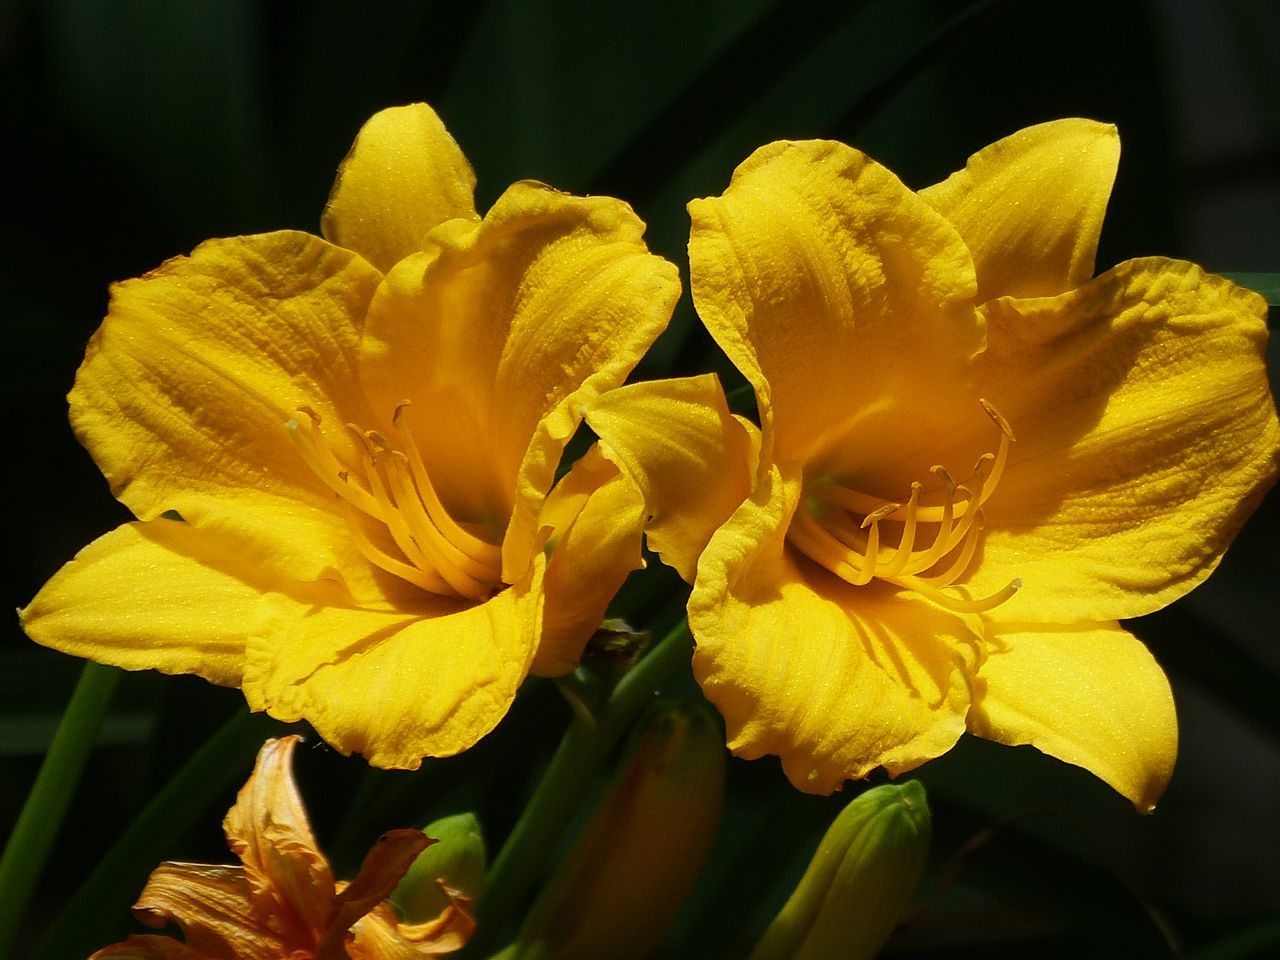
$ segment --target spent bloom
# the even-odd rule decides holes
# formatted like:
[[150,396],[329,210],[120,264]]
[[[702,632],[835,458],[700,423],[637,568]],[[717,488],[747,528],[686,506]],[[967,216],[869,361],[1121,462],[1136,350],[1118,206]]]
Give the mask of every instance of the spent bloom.
[[1177,726],[1168,682],[1148,650],[1116,621],[1156,611],[1205,580],[1276,475],[1280,432],[1264,366],[1266,305],[1259,296],[1183,261],[1134,259],[1093,277],[1097,241],[1120,152],[1115,128],[1083,119],[1029,127],[977,153],[963,170],[918,194],[860,152],[835,142],[777,142],[759,149],[738,168],[724,195],[691,202],[691,284],[698,313],[717,342],[754,388],[761,428],[731,415],[713,377],[637,384],[603,397],[587,413],[607,455],[633,478],[649,502],[651,544],[694,585],[689,607],[696,678],[725,717],[730,746],[745,758],[775,753],[798,788],[825,793],[880,766],[899,774],[947,751],[965,730],[1007,744],[1028,744],[1094,772],[1145,811],[1155,805],[1176,756]]
[[71,424],[120,498],[138,518],[92,543],[60,571],[21,614],[28,634],[49,647],[130,669],[154,668],[241,687],[250,706],[287,722],[305,718],[333,745],[383,766],[416,768],[424,755],[447,755],[470,747],[502,718],[525,674],[569,671],[625,573],[638,565],[639,500],[611,463],[589,456],[550,493],[561,454],[588,400],[620,383],[666,323],[680,288],[676,268],[646,251],[642,224],[626,204],[606,197],[578,198],[528,180],[511,185],[482,219],[474,210],[472,169],[433,111],[420,104],[381,111],[366,123],[340,170],[323,217],[324,238],[293,231],[215,240],[113,289],[108,316],[90,343],[69,399]]
[[318,849],[292,775],[292,755],[299,738],[292,736],[265,742],[253,771],[223,823],[229,846],[241,861],[238,866],[168,862],[155,869],[133,909],[140,922],[159,928],[174,922],[182,931],[183,941],[161,935],[139,935],[97,952],[90,960],[405,960],[454,952],[465,944],[474,928],[466,899],[449,890],[450,901],[438,916],[419,924],[404,924],[385,899],[417,856],[432,842],[421,830],[393,830],[379,839],[350,883],[335,882],[329,863]]

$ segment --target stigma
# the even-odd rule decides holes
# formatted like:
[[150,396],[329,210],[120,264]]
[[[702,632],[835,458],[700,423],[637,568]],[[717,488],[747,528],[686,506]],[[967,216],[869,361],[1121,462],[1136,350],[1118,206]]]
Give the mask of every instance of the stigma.
[[1017,579],[988,596],[973,599],[956,588],[971,567],[983,534],[983,505],[991,498],[1003,474],[1014,435],[1009,424],[986,399],[978,401],[999,432],[997,450],[982,454],[967,478],[958,484],[943,465],[932,466],[929,485],[914,481],[907,496],[900,501],[887,501],[827,478],[806,482],[803,500],[796,510],[787,533],[789,543],[809,558],[853,586],[864,586],[878,579],[912,591],[956,613],[980,613],[993,609],[1011,598],[1022,585]]
[[501,548],[479,536],[449,513],[438,495],[406,422],[407,400],[396,406],[392,417],[393,439],[350,423],[345,427],[355,439],[356,463],[342,461],[324,435],[321,416],[308,406],[297,409],[305,418],[288,420],[286,428],[302,457],[319,479],[335,494],[360,552],[371,564],[434,595],[481,601],[501,587]]

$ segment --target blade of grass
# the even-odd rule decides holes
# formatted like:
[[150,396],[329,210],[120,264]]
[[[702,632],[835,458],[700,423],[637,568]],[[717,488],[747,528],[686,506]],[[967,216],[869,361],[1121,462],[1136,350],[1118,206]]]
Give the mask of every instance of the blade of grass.
[[84,667],[49,749],[0,860],[0,956],[7,955],[73,795],[103,719],[122,674],[120,670],[89,662]]
[[158,866],[175,842],[199,820],[207,816],[215,799],[244,779],[255,755],[275,724],[263,714],[252,714],[242,708],[195,752],[164,787],[157,793],[89,875],[36,949],[33,960],[51,960],[86,955],[113,937],[151,870]]

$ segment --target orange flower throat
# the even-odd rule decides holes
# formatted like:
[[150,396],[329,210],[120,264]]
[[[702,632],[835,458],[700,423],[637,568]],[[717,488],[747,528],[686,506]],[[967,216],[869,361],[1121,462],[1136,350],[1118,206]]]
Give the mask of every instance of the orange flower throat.
[[954,612],[973,613],[988,611],[1009,599],[1022,585],[1017,579],[989,596],[973,599],[947,590],[965,575],[977,550],[983,527],[982,505],[992,496],[1002,475],[1014,435],[1007,421],[985,400],[978,401],[1000,431],[998,450],[981,455],[969,478],[957,484],[943,465],[930,467],[941,486],[926,495],[923,484],[913,481],[907,502],[889,502],[824,478],[805,483],[803,503],[796,511],[787,534],[788,541],[802,553],[848,583],[860,587],[877,578],[916,592]]
[[410,402],[402,400],[392,415],[395,443],[378,432],[347,424],[359,452],[358,469],[344,465],[324,437],[320,417],[310,406],[297,408],[308,417],[302,422],[292,418],[286,425],[305,461],[338,497],[358,548],[370,563],[433,594],[479,601],[487,598],[501,586],[501,550],[451,515],[438,496],[403,415]]

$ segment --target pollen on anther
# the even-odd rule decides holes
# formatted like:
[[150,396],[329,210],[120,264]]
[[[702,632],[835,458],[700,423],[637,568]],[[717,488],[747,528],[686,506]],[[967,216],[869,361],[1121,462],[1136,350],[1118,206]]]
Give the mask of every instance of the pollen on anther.
[[990,402],[983,398],[979,398],[979,403],[988,416],[1011,442],[1016,442],[1016,438],[1009,423]]

